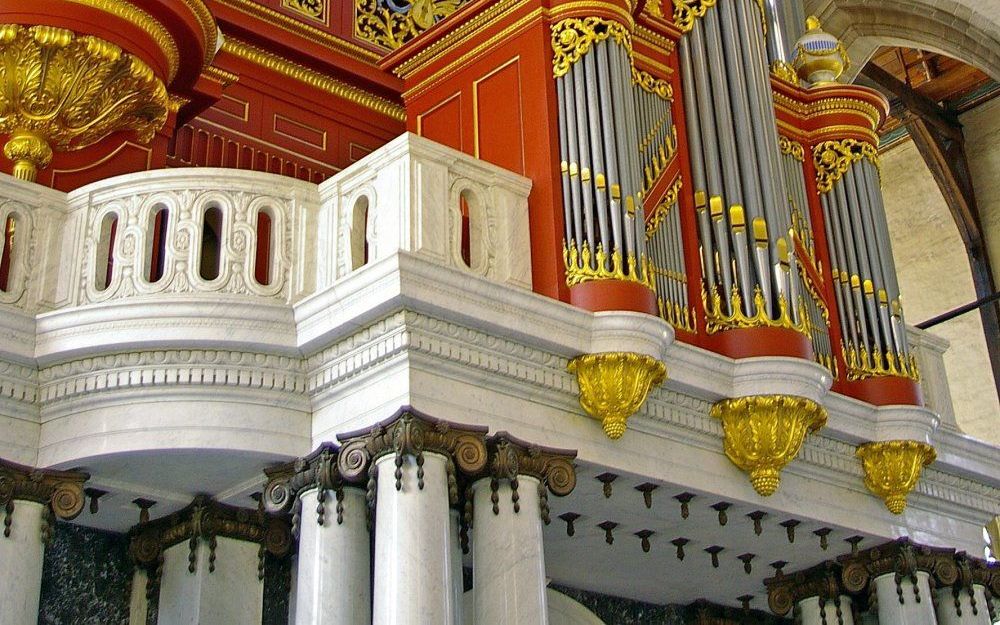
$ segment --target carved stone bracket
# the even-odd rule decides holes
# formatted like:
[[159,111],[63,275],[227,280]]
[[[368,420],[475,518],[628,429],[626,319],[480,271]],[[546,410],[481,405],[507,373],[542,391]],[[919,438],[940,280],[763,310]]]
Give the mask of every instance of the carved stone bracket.
[[612,439],[620,439],[627,428],[627,419],[641,408],[652,388],[662,383],[666,376],[666,367],[662,362],[647,355],[629,352],[603,352],[582,355],[570,360],[567,370],[576,374],[580,392],[580,404],[588,414],[601,421],[605,434]]
[[338,471],[346,482],[359,483],[367,480],[369,505],[374,506],[375,481],[377,477],[374,464],[379,458],[392,453],[395,457],[395,483],[397,490],[402,488],[402,468],[405,455],[416,457],[418,488],[423,489],[423,455],[428,452],[441,454],[447,458],[448,486],[450,504],[457,505],[459,497],[458,473],[470,479],[482,473],[487,464],[486,427],[455,424],[425,415],[406,406],[392,417],[368,429],[339,435],[342,445],[337,461]]
[[[31,501],[45,505],[48,513],[59,519],[71,520],[77,517],[84,507],[85,499],[83,484],[89,478],[88,474],[76,471],[58,471],[33,468],[0,460],[0,507],[4,509],[3,537],[10,537],[16,500]],[[43,538],[48,539],[52,529],[47,525],[43,529]]]
[[135,526],[130,532],[129,553],[136,565],[151,571],[148,584],[157,585],[162,568],[164,550],[186,541],[190,546],[188,571],[194,572],[198,565],[198,547],[201,540],[209,544],[208,572],[215,572],[217,537],[223,537],[259,544],[258,561],[258,578],[263,580],[263,562],[266,551],[280,558],[290,550],[291,536],[287,523],[282,519],[266,515],[263,509],[254,510],[222,504],[204,496],[200,496],[184,509],[162,518]]
[[506,432],[499,432],[488,440],[490,486],[492,491],[493,513],[499,514],[498,486],[501,479],[507,479],[510,483],[512,491],[512,503],[515,514],[519,511],[518,476],[530,476],[539,480],[539,494],[542,520],[546,525],[550,522],[548,502],[548,493],[558,496],[566,496],[572,492],[576,484],[575,466],[573,460],[576,456],[576,451],[541,447],[517,439]]

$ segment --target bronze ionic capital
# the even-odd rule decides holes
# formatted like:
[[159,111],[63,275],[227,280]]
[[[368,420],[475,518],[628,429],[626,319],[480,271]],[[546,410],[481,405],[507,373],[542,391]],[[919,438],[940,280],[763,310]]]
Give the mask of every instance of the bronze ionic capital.
[[512,501],[514,512],[519,512],[518,476],[533,477],[539,481],[538,493],[541,500],[541,515],[544,522],[549,523],[548,495],[565,496],[572,492],[576,484],[575,463],[576,451],[543,447],[522,441],[505,432],[498,432],[487,441],[489,457],[489,474],[494,514],[499,514],[499,499],[497,493],[500,479],[507,479],[510,483],[512,491]]
[[[59,519],[71,520],[77,517],[83,509],[85,501],[83,485],[89,478],[88,474],[76,471],[60,471],[40,469],[0,460],[0,506],[4,511],[4,537],[10,537],[13,520],[13,515],[17,500],[36,502],[44,505],[48,513]],[[49,535],[49,527],[43,528],[43,538],[47,539]]]

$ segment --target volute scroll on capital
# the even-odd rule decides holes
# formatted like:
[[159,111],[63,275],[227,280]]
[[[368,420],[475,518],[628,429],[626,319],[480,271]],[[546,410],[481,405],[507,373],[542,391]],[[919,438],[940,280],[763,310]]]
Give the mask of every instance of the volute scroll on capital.
[[17,500],[29,501],[42,504],[58,519],[71,520],[77,517],[83,509],[85,501],[83,485],[89,478],[88,474],[77,471],[62,471],[39,469],[0,460],[0,508],[5,509],[4,537],[9,537],[13,511]]
[[[913,588],[914,598],[919,597],[919,590],[916,584],[917,573],[921,571],[930,574],[935,584],[942,587],[953,585],[958,578],[955,549],[937,548],[915,544],[907,538],[901,538],[895,541],[837,558],[841,566],[841,582],[845,590],[850,593],[860,593],[866,590],[875,579],[885,574],[894,574],[898,586],[907,579],[914,583]],[[920,600],[931,600],[922,596]]]
[[570,494],[577,485],[574,460],[577,451],[543,447],[522,441],[505,432],[498,432],[487,441],[490,460],[489,473],[493,514],[499,514],[499,499],[498,494],[499,480],[508,479],[512,492],[512,502],[514,513],[519,512],[518,476],[525,476],[537,479],[542,519],[547,525],[550,521],[548,503],[548,493],[561,497]]
[[819,597],[821,601],[837,601],[840,596],[846,594],[841,581],[841,567],[832,561],[827,561],[808,569],[789,574],[780,574],[764,581],[768,594],[768,604],[771,611],[780,616],[785,616],[802,600],[812,597]]
[[367,429],[339,435],[342,444],[337,462],[339,473],[346,482],[360,483],[368,479],[370,492],[375,462],[382,457],[391,454],[395,456],[395,485],[397,490],[402,490],[402,467],[404,455],[416,457],[418,488],[423,489],[423,459],[425,453],[437,453],[448,458],[449,500],[456,505],[458,497],[457,472],[473,478],[483,472],[487,464],[486,427],[456,424],[426,415],[405,406],[392,417]]

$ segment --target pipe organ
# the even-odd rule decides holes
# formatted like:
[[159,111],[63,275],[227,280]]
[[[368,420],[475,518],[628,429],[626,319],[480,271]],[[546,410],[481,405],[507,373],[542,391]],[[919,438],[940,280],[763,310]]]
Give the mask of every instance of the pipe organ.
[[829,370],[840,389],[872,399],[883,380],[891,379],[885,400],[917,402],[915,359],[908,353],[899,295],[880,195],[876,129],[885,113],[884,100],[868,90],[835,82],[848,61],[839,42],[822,31],[814,17],[794,26],[787,10],[755,0],[651,0],[638,12],[628,3],[557,4],[550,29],[563,225],[563,263],[571,302],[595,310],[623,307],[661,315],[688,341],[735,357],[779,355],[811,358]]

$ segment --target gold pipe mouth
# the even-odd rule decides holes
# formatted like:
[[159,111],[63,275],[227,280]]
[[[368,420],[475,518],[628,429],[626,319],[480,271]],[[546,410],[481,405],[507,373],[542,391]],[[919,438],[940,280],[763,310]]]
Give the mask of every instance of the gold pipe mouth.
[[4,146],[4,155],[9,159],[14,161],[13,172],[14,177],[21,180],[32,182],[36,180],[38,170],[47,167],[51,161],[53,154],[52,150],[45,138],[38,134],[27,130],[15,130]]

